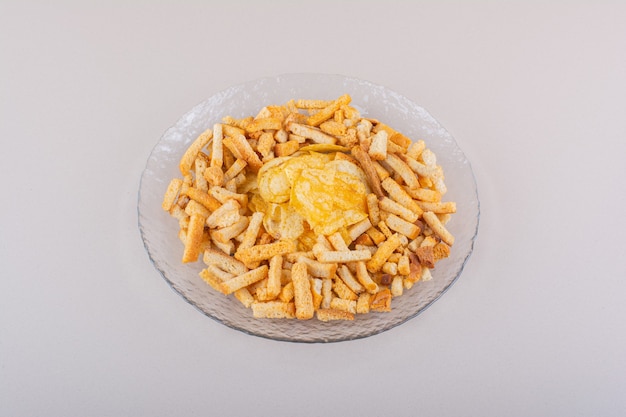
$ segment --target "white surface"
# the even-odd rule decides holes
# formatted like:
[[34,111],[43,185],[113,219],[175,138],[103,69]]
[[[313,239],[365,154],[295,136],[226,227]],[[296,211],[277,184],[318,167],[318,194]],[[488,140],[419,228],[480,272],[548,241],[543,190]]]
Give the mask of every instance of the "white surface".
[[[3,187],[0,214],[0,416],[242,415],[307,416],[331,415],[620,416],[626,415],[626,290],[624,248],[626,93],[626,6],[622,2],[445,4],[396,2],[279,2],[271,8],[244,2],[161,4],[138,2],[128,5],[0,1],[0,171]],[[383,334],[355,342],[307,345],[275,342],[238,333],[205,317],[172,291],[147,259],[136,225],[136,192],[144,163],[160,135],[193,105],[227,86],[263,76],[300,71],[348,74],[396,89],[423,106],[451,132],[474,165],[481,201],[482,216],[478,242],[463,275],[446,295],[420,316]]]

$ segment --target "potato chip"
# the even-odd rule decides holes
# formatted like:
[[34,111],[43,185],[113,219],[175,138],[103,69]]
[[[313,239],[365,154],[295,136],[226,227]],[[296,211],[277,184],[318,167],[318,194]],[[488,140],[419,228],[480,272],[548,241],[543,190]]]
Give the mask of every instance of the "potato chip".
[[367,217],[365,200],[366,196],[366,189],[356,176],[334,169],[313,169],[309,168],[302,171],[300,175],[293,184],[291,196],[291,203],[294,207],[311,226],[314,231],[319,234],[329,235],[342,228],[356,223]]

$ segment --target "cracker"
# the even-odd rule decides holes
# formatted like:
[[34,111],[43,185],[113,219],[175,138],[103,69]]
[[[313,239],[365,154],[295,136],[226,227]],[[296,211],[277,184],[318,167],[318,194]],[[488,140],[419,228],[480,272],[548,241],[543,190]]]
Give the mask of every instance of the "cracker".
[[356,310],[357,300],[349,300],[338,298],[332,298],[330,305],[330,310],[337,310],[352,314],[356,314]]
[[209,210],[214,211],[221,207],[221,203],[213,197],[208,194],[207,192],[196,189],[197,188],[183,186],[181,190],[181,194],[187,196],[191,199],[201,204]]
[[438,217],[432,212],[426,211],[423,215],[424,220],[426,223],[440,239],[450,246],[454,245],[454,237],[446,228],[440,221]]
[[310,283],[308,278],[307,267],[304,263],[296,262],[292,268],[292,280],[294,288],[294,298],[296,313],[296,318],[300,320],[307,320],[313,318],[314,314],[313,300]]
[[288,140],[287,142],[281,143],[276,144],[274,148],[275,155],[278,157],[287,156],[291,155],[297,151],[300,147],[300,143],[296,140]]
[[388,165],[392,169],[400,176],[409,189],[415,189],[420,188],[420,184],[416,175],[406,163],[400,158],[396,155],[390,152],[385,159],[385,161]]
[[235,200],[228,200],[217,209],[206,219],[206,223],[208,227],[215,228],[224,227],[229,226],[235,223],[239,220],[241,216],[239,212],[241,205]]
[[301,109],[322,109],[332,104],[332,101],[324,100],[303,99],[299,99],[295,101],[295,107]]
[[358,300],[358,295],[347,286],[344,281],[338,277],[333,278],[332,288],[339,298],[349,300]]
[[207,269],[203,269],[199,274],[200,276],[203,280],[205,282],[209,285],[214,289],[221,292],[221,280]]
[[399,247],[401,243],[398,234],[396,233],[383,242],[378,248],[376,252],[372,257],[366,264],[368,270],[372,272],[376,272],[380,271],[383,265],[391,254]]
[[307,123],[312,126],[318,126],[325,121],[333,117],[335,112],[341,108],[341,106],[349,104],[352,98],[349,95],[345,94],[332,102],[318,112],[311,116],[307,119]]
[[174,178],[169,183],[162,202],[162,206],[163,210],[168,211],[172,208],[177,199],[183,184],[182,180],[178,178]]
[[432,212],[436,214],[449,214],[456,213],[456,202],[439,202],[435,203],[418,201],[417,204],[421,207],[423,211],[428,211]]
[[356,262],[356,276],[361,285],[365,288],[366,291],[372,294],[378,292],[378,285],[373,281],[367,268],[365,262]]
[[267,288],[267,296],[270,298],[275,298],[280,293],[281,287],[281,275],[282,269],[283,259],[281,255],[275,255],[270,259],[269,266]]
[[229,280],[222,282],[220,286],[223,293],[226,294],[230,294],[241,288],[245,287],[263,279],[267,277],[268,269],[267,265],[262,265],[262,266],[235,277],[234,277]]
[[404,235],[409,239],[415,239],[419,235],[421,231],[419,227],[414,224],[407,221],[399,217],[394,214],[389,214],[385,221],[388,227],[393,231],[400,233]]
[[194,262],[197,261],[200,254],[201,245],[204,235],[204,228],[205,218],[199,214],[194,214],[190,216],[189,228],[187,232],[184,251],[182,261],[184,263]]
[[256,153],[255,153],[250,144],[244,135],[238,133],[238,135],[226,137],[223,141],[224,145],[228,147],[237,157],[245,160],[250,168],[255,172],[259,170],[263,164]]
[[355,318],[353,313],[348,312],[332,308],[325,308],[317,310],[316,315],[317,319],[323,322],[338,320],[347,320],[351,321]]
[[223,159],[223,125],[218,123],[213,126],[213,139],[210,166],[221,169],[223,165],[224,160]]
[[417,188],[413,189],[405,188],[408,194],[414,199],[419,200],[416,204],[420,205],[419,201],[434,203],[440,202],[442,196],[441,192],[432,189],[424,188]]
[[361,250],[353,250],[351,251],[330,251],[322,252],[317,258],[319,262],[326,263],[343,263],[361,261],[369,260],[371,258],[371,254],[369,251]]
[[251,305],[253,317],[257,318],[278,319],[283,318],[292,319],[296,317],[295,310],[295,304],[292,302],[270,301],[266,302],[253,302]]
[[373,295],[370,299],[370,310],[378,312],[387,312],[391,311],[391,301],[392,297],[391,292],[388,288],[383,288],[377,293]]
[[282,125],[282,120],[278,118],[274,117],[268,117],[266,118],[259,118],[252,121],[246,125],[245,129],[248,133],[253,132],[257,132],[263,130],[277,130],[281,129]]
[[331,136],[338,137],[343,136],[347,134],[347,127],[341,122],[333,120],[329,120],[324,122],[319,126],[321,131]]
[[276,255],[284,255],[296,250],[296,246],[294,240],[280,240],[275,242],[266,244],[253,246],[236,252],[235,257],[245,263],[258,261],[267,260]]
[[352,291],[356,294],[359,294],[364,291],[364,287],[357,280],[346,265],[342,265],[338,268],[337,275]]
[[369,313],[370,309],[370,304],[371,294],[367,292],[360,294],[358,300],[357,299],[356,310],[357,314],[365,314]]
[[244,231],[247,227],[249,223],[248,217],[242,216],[238,221],[229,226],[218,229],[214,232],[213,238],[217,241],[222,243],[226,243]]
[[386,131],[380,131],[372,136],[370,145],[368,151],[369,156],[374,160],[385,160],[387,157],[387,147],[388,135]]
[[286,125],[286,129],[294,134],[298,135],[306,139],[309,139],[315,143],[324,144],[335,144],[338,140],[334,137],[329,135],[318,129],[312,127],[292,122]]
[[226,255],[224,252],[218,250],[212,249],[208,249],[204,251],[202,260],[205,264],[210,265],[214,265],[225,271],[229,272],[234,275],[240,275],[248,271],[248,269],[244,264],[231,256]]
[[188,175],[190,170],[193,165],[198,154],[204,146],[206,146],[213,137],[213,128],[206,130],[197,137],[187,149],[183,155],[180,161],[179,166],[180,171],[183,176]]
[[383,192],[381,186],[381,182],[379,178],[378,174],[368,154],[359,146],[354,146],[351,151],[353,156],[357,161],[364,172],[366,176],[369,185],[374,193],[378,196],[383,196]]
[[348,230],[348,235],[352,242],[372,227],[372,224],[369,218],[366,218],[361,221],[351,226]]
[[322,263],[301,255],[297,257],[297,261],[306,264],[309,272],[312,276],[322,278],[331,278],[334,276],[337,269],[337,263]]
[[394,201],[387,197],[382,197],[378,202],[378,206],[382,209],[388,212],[399,216],[405,220],[412,223],[416,222],[419,218],[418,214],[413,211],[408,209],[402,205]]
[[420,207],[407,193],[399,184],[390,177],[381,182],[382,188],[386,190],[390,198],[405,207],[417,214],[418,216],[422,214],[423,211]]
[[254,297],[247,288],[244,287],[234,292],[234,296],[247,308],[250,308],[255,301]]

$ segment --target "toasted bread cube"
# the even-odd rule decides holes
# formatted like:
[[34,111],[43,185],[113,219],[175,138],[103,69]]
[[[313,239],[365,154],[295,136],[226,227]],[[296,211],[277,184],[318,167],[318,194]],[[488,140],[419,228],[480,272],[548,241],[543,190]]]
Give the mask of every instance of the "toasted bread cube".
[[312,126],[319,126],[320,124],[334,116],[335,111],[340,110],[341,106],[349,104],[352,98],[346,94],[333,101],[327,106],[322,109],[318,112],[311,116],[307,119],[307,123]]
[[378,286],[372,279],[366,266],[365,262],[356,262],[356,274],[357,278],[361,285],[365,288],[367,292],[374,294],[379,290]]
[[342,136],[346,134],[347,130],[346,126],[342,123],[334,120],[329,120],[320,124],[320,128],[323,132],[331,136],[337,137],[338,136]]
[[354,293],[358,294],[364,291],[364,287],[357,280],[350,271],[347,265],[341,265],[338,269],[337,275]]
[[276,157],[289,156],[299,150],[300,144],[297,140],[289,140],[283,143],[279,143],[275,145],[274,150]]
[[312,297],[311,286],[308,276],[307,267],[304,263],[296,262],[292,268],[292,280],[294,287],[294,298],[296,310],[296,318],[300,320],[307,320],[313,318],[314,314],[313,295]]
[[237,201],[233,200],[229,200],[222,205],[209,216],[206,220],[206,225],[212,228],[229,226],[235,223],[239,220],[241,216],[239,212],[241,205]]
[[380,131],[371,137],[371,143],[369,148],[368,153],[373,160],[385,160],[387,157],[387,147],[388,135],[386,131]]
[[390,229],[396,232],[400,233],[405,236],[409,239],[415,239],[421,232],[420,228],[413,223],[408,222],[394,214],[389,214],[385,222]]
[[180,192],[181,196],[186,196],[190,199],[195,201],[201,204],[209,210],[214,211],[221,207],[221,203],[206,192],[192,187],[183,185]]
[[339,297],[344,299],[351,300],[356,300],[359,296],[349,288],[339,277],[335,277],[333,281],[332,289]]
[[251,306],[255,301],[254,297],[247,288],[244,287],[234,292],[234,295],[246,308],[250,308]]
[[368,270],[372,272],[376,272],[380,271],[382,267],[388,258],[401,244],[398,234],[394,234],[379,246],[376,252],[370,260],[366,264]]
[[263,164],[244,135],[238,134],[240,135],[230,136],[226,137],[223,141],[224,146],[228,147],[235,156],[245,160],[252,171],[257,172]]
[[454,237],[445,227],[434,213],[430,212],[424,212],[423,216],[424,220],[437,236],[443,241],[450,246],[452,246],[454,242]]
[[418,219],[418,214],[410,210],[387,197],[382,197],[378,202],[379,207],[387,212],[397,215],[407,221],[411,223],[415,223]]
[[266,244],[259,244],[236,252],[235,257],[244,263],[267,260],[276,255],[284,255],[296,250],[296,246],[294,240],[280,240],[275,242]]
[[221,285],[222,292],[225,294],[230,294],[241,288],[245,287],[263,279],[267,277],[268,269],[267,265],[263,265],[238,276],[236,276],[227,281],[222,282]]
[[370,304],[371,294],[367,292],[363,292],[365,293],[360,294],[358,300],[357,299],[356,310],[357,314],[365,314],[369,312],[370,310]]
[[235,223],[231,225],[215,230],[212,235],[213,239],[217,241],[222,243],[226,243],[237,236],[245,230],[249,222],[248,217],[243,216]]
[[352,314],[356,314],[356,310],[357,300],[348,300],[334,297],[331,301],[330,306],[331,309],[334,309],[347,312]]
[[332,101],[324,100],[303,99],[299,99],[294,102],[296,108],[301,109],[322,109],[332,104]]
[[369,260],[372,256],[369,251],[357,250],[350,251],[327,251],[321,252],[317,258],[319,262],[326,263],[342,263],[362,261]]
[[348,234],[352,242],[372,227],[372,224],[369,218],[366,218],[361,221],[351,226],[348,230]]
[[269,318],[273,319],[282,318],[292,319],[296,317],[295,312],[295,304],[292,302],[270,301],[266,302],[253,302],[251,306],[254,318]]
[[211,128],[201,133],[187,149],[180,160],[179,167],[181,173],[184,176],[188,175],[196,159],[198,154],[209,142],[213,136],[213,129]]
[[325,308],[317,310],[316,315],[317,319],[323,322],[326,322],[336,320],[354,320],[354,314],[349,312],[331,308]]
[[402,276],[398,275],[393,278],[390,288],[391,295],[394,297],[397,297],[402,295],[404,286],[403,284],[403,280]]
[[267,289],[267,294],[270,299],[276,297],[280,293],[281,287],[281,280],[283,259],[281,255],[275,255],[270,259],[269,264],[268,278]]
[[391,301],[392,297],[391,292],[388,288],[383,288],[377,293],[373,295],[370,299],[370,310],[380,312],[387,312],[391,311]]
[[211,156],[210,165],[212,167],[221,169],[223,166],[223,159],[224,155],[223,150],[223,128],[222,124],[216,123],[213,127],[213,139]]
[[337,269],[337,263],[322,263],[302,255],[297,256],[297,261],[303,263],[307,265],[308,271],[312,276],[320,278],[331,278],[334,276]]
[[309,126],[292,122],[291,122],[285,127],[288,131],[317,143],[324,144],[334,144],[338,141],[335,137],[331,136],[316,128]]
[[228,255],[221,251],[213,249],[208,249],[204,251],[203,258],[203,262],[207,265],[214,265],[221,269],[230,273],[234,275],[240,275],[248,271],[243,263]]
[[442,259],[447,258],[450,254],[450,247],[444,242],[440,242],[434,246],[433,249],[435,261],[436,262]]
[[390,177],[382,181],[381,185],[383,189],[387,192],[390,198],[395,201],[399,204],[418,214],[418,216],[422,214],[423,210],[419,206],[396,181],[395,181]]
[[278,297],[281,301],[285,302],[289,302],[293,300],[295,291],[294,290],[294,285],[292,281],[290,281],[283,286],[280,293]]
[[204,235],[204,228],[205,218],[199,214],[192,214],[190,218],[189,228],[187,232],[184,251],[182,261],[184,263],[193,262],[197,261],[200,254],[201,245]]
[[418,258],[421,265],[428,268],[435,268],[435,260],[433,246],[422,246],[417,249],[416,254]]
[[314,310],[318,310],[321,306],[324,297],[323,296],[322,291],[323,287],[323,283],[322,279],[318,278],[310,278],[310,283],[313,301]]
[[170,181],[163,199],[162,206],[163,210],[168,211],[172,208],[182,188],[183,182],[180,178],[175,178]]
[[236,177],[244,170],[247,165],[246,161],[238,157],[233,163],[227,170],[228,171],[224,172],[222,182],[225,183]]
[[383,273],[393,276],[397,275],[398,271],[397,264],[392,262],[385,262],[382,268],[381,269]]
[[278,118],[274,117],[268,117],[266,118],[258,118],[248,123],[245,129],[249,133],[262,131],[263,130],[277,130],[281,129],[282,125],[282,121]]
[[221,280],[207,269],[203,269],[199,274],[202,279],[214,289],[221,292]]

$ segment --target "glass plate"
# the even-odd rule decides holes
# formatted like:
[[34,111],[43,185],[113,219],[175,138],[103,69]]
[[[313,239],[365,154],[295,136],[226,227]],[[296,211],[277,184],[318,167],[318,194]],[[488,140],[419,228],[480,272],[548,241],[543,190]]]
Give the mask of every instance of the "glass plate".
[[[232,328],[254,335],[277,340],[297,342],[332,342],[357,339],[377,334],[403,323],[421,313],[444,293],[460,275],[472,251],[479,224],[479,203],[475,179],[469,162],[450,134],[424,109],[396,92],[370,82],[338,75],[312,74],[287,74],[253,81],[231,87],[212,96],[189,111],[172,127],[165,132],[152,151],[141,179],[138,200],[139,229],[146,249],[153,264],[173,289],[204,314]],[[180,176],[178,164],[183,152],[197,136],[224,116],[242,117],[256,114],[263,105],[284,103],[293,98],[334,99],[345,93],[351,94],[353,105],[365,116],[378,119],[398,130],[414,140],[421,139],[435,152],[444,171],[448,192],[443,199],[457,202],[457,212],[446,226],[456,238],[450,257],[439,262],[432,272],[433,280],[419,283],[399,297],[392,300],[392,312],[357,315],[354,321],[321,322],[315,319],[307,321],[280,319],[253,319],[251,309],[246,308],[232,296],[226,296],[213,290],[198,275],[204,264],[200,261],[194,264],[181,264],[183,247],[177,236],[179,223],[161,208],[162,197],[171,178]]]

